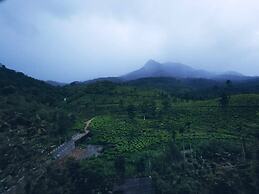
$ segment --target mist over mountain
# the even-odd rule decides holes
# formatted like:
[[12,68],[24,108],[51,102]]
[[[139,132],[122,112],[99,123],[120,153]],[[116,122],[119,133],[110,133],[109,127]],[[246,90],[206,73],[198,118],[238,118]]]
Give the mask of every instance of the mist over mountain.
[[231,71],[225,72],[221,74],[216,73],[198,69],[195,69],[187,65],[179,63],[168,62],[166,63],[160,63],[154,60],[149,60],[143,67],[137,70],[123,76],[122,77],[123,79],[128,80],[133,80],[141,78],[156,77],[164,77],[185,78],[201,78],[217,80],[225,79],[240,80],[248,79],[250,77],[241,74],[237,72]]

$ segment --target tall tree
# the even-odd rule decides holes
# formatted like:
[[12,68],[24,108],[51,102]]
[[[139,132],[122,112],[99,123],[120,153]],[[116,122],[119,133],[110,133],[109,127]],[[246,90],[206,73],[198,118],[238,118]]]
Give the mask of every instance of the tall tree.
[[247,156],[246,152],[247,154],[246,143],[245,131],[244,128],[243,123],[240,123],[238,129],[239,134],[241,142],[242,142],[242,151],[243,159],[246,160],[246,154]]
[[183,135],[185,131],[185,128],[184,127],[180,127],[179,132],[181,134],[182,142],[182,147],[184,160],[185,162],[185,144],[184,140]]
[[229,105],[230,97],[231,96],[229,96],[224,92],[221,96],[219,102],[221,107],[225,108]]

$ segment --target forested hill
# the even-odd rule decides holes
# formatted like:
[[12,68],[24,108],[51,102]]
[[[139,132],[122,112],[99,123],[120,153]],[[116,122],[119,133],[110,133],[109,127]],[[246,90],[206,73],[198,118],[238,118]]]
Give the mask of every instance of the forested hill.
[[104,86],[99,89],[102,93],[103,92],[114,86],[128,86],[132,87],[152,90],[156,89],[170,94],[176,97],[188,99],[202,99],[215,98],[220,96],[227,91],[229,95],[240,94],[259,93],[259,78],[255,78],[247,80],[216,80],[196,78],[177,78],[167,77],[145,78],[129,81],[120,81],[117,79],[113,80],[104,78],[99,80],[99,79],[89,82],[66,85],[62,87],[55,87],[45,82],[27,76],[22,73],[6,68],[3,65],[0,69],[0,94],[16,96],[25,96],[29,99],[45,104],[52,105],[61,101],[68,95],[72,93],[76,93],[78,94],[82,92],[82,88],[94,88],[93,91],[99,88],[94,85]]
[[59,88],[53,87],[41,81],[28,77],[22,73],[11,70],[1,66],[0,69],[0,148],[0,180],[2,181],[0,184],[0,193],[2,193],[4,187],[9,188],[24,176],[30,174],[32,169],[37,168],[46,158],[47,154],[51,149],[51,145],[58,145],[62,139],[66,130],[70,128],[72,123],[71,115],[62,108],[63,96],[63,91]]
[[259,93],[259,78],[255,78],[248,80],[237,81],[227,80],[229,79],[219,81],[215,80],[207,79],[195,78],[197,79],[191,78],[181,79],[177,78],[163,77],[157,78],[144,78],[131,81],[127,82],[129,85],[137,87],[153,89],[159,89],[165,91],[174,95],[182,98],[193,99],[203,99],[219,97],[223,93],[227,91],[228,93],[233,95],[236,94],[240,94],[247,93],[245,94],[254,93]]
[[25,96],[32,99],[29,100],[34,100],[39,102],[52,104],[55,103],[58,98],[60,98],[60,91],[59,89],[48,84],[43,81],[37,80],[33,78],[27,76],[20,72],[17,72],[13,70],[9,69],[5,67],[1,67],[0,70],[0,94],[5,95],[21,96]]
[[[114,184],[121,183],[123,179],[139,177],[152,177],[152,186],[157,193],[190,194],[246,193],[253,194],[257,192],[259,179],[256,173],[259,168],[257,149],[258,145],[257,137],[259,124],[258,89],[258,81],[242,82],[223,81],[219,82],[201,79],[192,79],[180,80],[172,78],[148,78],[125,82],[116,83],[103,80],[91,83],[76,83],[60,87],[55,87],[43,82],[6,68],[0,66],[0,181],[0,193],[4,192],[22,180],[26,183],[23,191],[19,190],[20,194],[55,194],[112,193]],[[90,126],[90,137],[84,141],[79,143],[77,151],[82,151],[89,145],[97,145],[103,147],[103,151],[100,156],[78,161],[76,157],[68,157],[61,161],[53,159],[51,151],[68,140],[75,134],[84,131],[85,123],[89,119],[93,120]]]

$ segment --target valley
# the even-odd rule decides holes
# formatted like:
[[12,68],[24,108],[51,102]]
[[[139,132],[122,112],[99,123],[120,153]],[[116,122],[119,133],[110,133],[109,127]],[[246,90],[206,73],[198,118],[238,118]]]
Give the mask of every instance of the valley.
[[[211,80],[211,84],[207,85],[207,80],[196,79],[200,83],[205,83],[194,89],[190,90],[178,85],[167,86],[169,82],[159,78],[140,79],[121,83],[103,80],[89,83],[68,84],[64,86],[53,86],[6,68],[0,68],[0,137],[1,141],[0,148],[1,155],[0,162],[0,193],[5,193],[23,177],[23,186],[18,192],[36,194],[51,193],[55,194],[72,193],[78,194],[89,193],[120,193],[118,184],[138,185],[138,181],[143,181],[146,188],[141,188],[158,193],[180,193],[184,194],[209,193],[248,193],[255,194],[258,190],[258,155],[259,95],[256,87],[259,83],[254,80],[252,85],[248,82],[223,81],[219,83]],[[68,157],[56,158],[50,153],[58,146],[70,141],[76,139],[77,150]],[[82,150],[99,150],[101,154],[90,154],[91,157],[81,157]],[[41,169],[34,174],[33,169]],[[84,135],[88,136],[77,142]],[[246,92],[242,91],[245,86]]]

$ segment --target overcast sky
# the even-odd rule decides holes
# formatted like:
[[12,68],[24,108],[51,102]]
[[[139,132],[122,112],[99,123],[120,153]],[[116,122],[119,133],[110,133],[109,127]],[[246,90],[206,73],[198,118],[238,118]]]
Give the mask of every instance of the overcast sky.
[[5,0],[0,3],[0,62],[12,68],[37,78],[45,80],[53,80],[65,82],[77,80],[85,80],[105,76],[115,76],[123,74],[141,67],[147,60],[152,59],[162,62],[168,61],[185,63],[193,67],[219,72],[233,70],[250,75],[259,75],[259,0],[253,0],[115,0],[19,0]]

